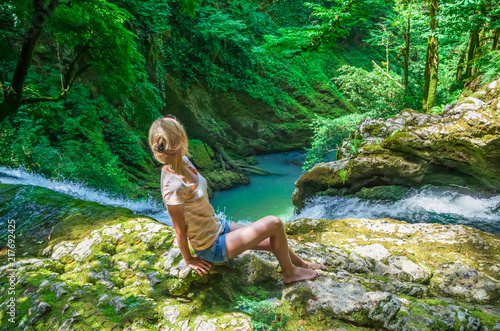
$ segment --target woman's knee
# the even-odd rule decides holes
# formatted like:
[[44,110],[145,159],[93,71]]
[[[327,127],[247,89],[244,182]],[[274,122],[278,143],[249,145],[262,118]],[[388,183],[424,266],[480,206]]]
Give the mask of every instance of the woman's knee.
[[270,226],[275,229],[282,229],[284,225],[283,224],[280,218],[275,216],[268,216],[268,222],[269,226]]

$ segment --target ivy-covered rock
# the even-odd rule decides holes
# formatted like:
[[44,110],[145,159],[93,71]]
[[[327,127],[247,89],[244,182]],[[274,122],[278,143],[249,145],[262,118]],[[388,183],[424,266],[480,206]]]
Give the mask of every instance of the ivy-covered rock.
[[500,192],[500,84],[490,84],[484,86],[481,90],[485,96],[482,100],[472,97],[462,98],[458,101],[445,107],[443,114],[424,114],[406,108],[398,115],[387,120],[377,119],[366,119],[359,126],[340,146],[337,161],[317,164],[298,179],[293,197],[294,205],[302,209],[305,200],[314,195],[352,195],[365,199],[400,199],[407,188],[430,184],[445,187],[467,187],[475,192]]

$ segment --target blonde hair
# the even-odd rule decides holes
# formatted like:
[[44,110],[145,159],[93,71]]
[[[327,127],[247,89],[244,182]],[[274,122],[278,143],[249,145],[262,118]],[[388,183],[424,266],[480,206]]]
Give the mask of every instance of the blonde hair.
[[182,155],[188,155],[188,140],[184,129],[178,121],[169,117],[164,117],[158,119],[153,122],[149,130],[149,144],[156,160],[163,164],[167,163],[167,158],[176,158],[169,163],[177,173],[183,169],[182,164]]

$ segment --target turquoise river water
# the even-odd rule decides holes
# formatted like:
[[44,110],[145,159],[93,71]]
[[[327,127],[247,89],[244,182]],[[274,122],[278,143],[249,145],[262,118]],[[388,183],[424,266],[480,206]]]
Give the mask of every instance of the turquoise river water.
[[[282,153],[258,156],[259,167],[280,174],[280,176],[252,176],[250,185],[216,193],[212,202],[217,216],[244,223],[252,222],[267,215],[275,215],[286,221],[304,217],[325,219],[362,218],[376,219],[388,217],[413,223],[420,222],[448,224],[463,224],[485,231],[500,234],[500,195],[484,197],[430,187],[411,190],[400,200],[395,202],[381,201],[368,201],[355,198],[333,197],[316,197],[307,202],[305,207],[300,213],[295,214],[291,198],[295,182],[302,173],[300,164],[303,160],[303,154],[296,152],[286,155]],[[172,226],[171,220],[164,205],[158,203],[153,199],[138,201],[133,201],[111,197],[105,193],[88,188],[82,184],[49,180],[39,175],[29,173],[22,169],[10,169],[0,166],[0,182],[5,183],[41,186],[85,200],[127,208],[138,214],[147,215]]]
[[299,178],[302,173],[301,167],[304,161],[304,155],[297,152],[293,152],[286,155],[281,153],[275,154],[256,156],[259,162],[258,167],[280,175],[260,176],[251,176],[250,181],[250,185],[242,186],[226,191],[215,192],[214,197],[211,201],[215,211],[223,214],[231,220],[238,222],[253,222],[268,215],[274,215],[279,217],[283,220],[289,220],[293,215],[294,211],[294,207],[292,203],[292,194],[295,187],[294,183]]

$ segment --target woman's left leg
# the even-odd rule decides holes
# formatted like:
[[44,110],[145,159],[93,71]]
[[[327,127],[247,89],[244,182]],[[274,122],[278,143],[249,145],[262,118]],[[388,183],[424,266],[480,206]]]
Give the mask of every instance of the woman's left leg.
[[[289,250],[289,254],[294,266],[312,269],[319,269],[323,270],[327,268],[325,265],[320,264],[303,260],[290,249]],[[259,244],[252,248],[252,250],[259,250],[272,251],[270,240],[271,239],[267,238],[259,243]],[[245,225],[234,222],[230,222],[230,232],[240,228],[245,227]]]

